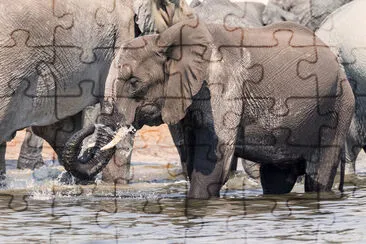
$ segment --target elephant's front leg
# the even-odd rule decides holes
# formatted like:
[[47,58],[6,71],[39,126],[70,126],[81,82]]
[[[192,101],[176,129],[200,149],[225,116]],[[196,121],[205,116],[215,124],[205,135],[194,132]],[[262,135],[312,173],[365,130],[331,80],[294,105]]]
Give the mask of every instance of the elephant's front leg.
[[22,144],[18,160],[17,167],[17,168],[22,169],[34,169],[44,165],[44,162],[42,156],[43,139],[35,135],[30,128],[26,128],[26,134]]
[[[193,167],[190,179],[190,189],[188,195],[189,198],[194,198],[207,199],[211,197],[218,197],[220,189],[224,185],[228,178],[234,154],[234,143],[221,140],[212,128],[201,128],[197,129],[194,129],[194,139],[194,147],[192,147],[190,155],[192,162],[190,162]],[[232,141],[236,141],[234,137]]]
[[5,159],[6,151],[6,142],[5,142],[1,144],[0,145],[0,181],[5,179],[6,169],[6,157]]
[[272,164],[260,164],[260,175],[261,183],[263,190],[263,194],[285,194],[291,192],[297,180],[298,176],[305,174],[305,162],[298,161],[300,162],[289,162],[280,166]]
[[134,141],[134,137],[128,137],[123,141],[117,144],[115,153],[112,158],[102,172],[102,180],[105,182],[112,182],[116,184],[128,184],[132,177],[130,173],[131,158]]
[[191,151],[192,145],[190,144],[194,141],[192,141],[192,132],[190,128],[184,128],[184,126],[182,122],[177,123],[179,124],[169,125],[169,129],[173,140],[179,154],[183,173],[186,179],[190,179],[192,171],[192,164],[188,163],[193,161],[190,158],[191,153],[193,156],[193,152]]

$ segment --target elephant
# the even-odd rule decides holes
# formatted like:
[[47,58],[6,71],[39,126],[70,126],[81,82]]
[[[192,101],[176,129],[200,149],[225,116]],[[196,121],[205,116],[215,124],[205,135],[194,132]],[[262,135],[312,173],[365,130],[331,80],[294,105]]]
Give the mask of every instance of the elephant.
[[[346,170],[350,174],[355,174],[356,170],[355,161],[361,149],[366,150],[366,131],[365,127],[366,115],[366,103],[364,94],[366,94],[366,34],[364,30],[366,23],[362,10],[366,9],[366,2],[361,0],[356,0],[343,6],[328,16],[316,33],[317,36],[323,40],[326,44],[330,46],[339,59],[343,66],[353,90],[355,98],[355,113],[352,119],[349,131],[347,136],[345,148],[346,152]],[[352,26],[357,26],[357,28],[352,28]]]
[[313,30],[313,31],[317,30],[324,19],[335,10],[343,5],[348,3],[353,0],[269,0],[263,12],[263,20],[264,24],[276,23],[280,21],[292,21],[303,25]]
[[198,17],[208,23],[222,24],[227,26],[252,27],[258,27],[263,26],[262,17],[262,13],[266,5],[258,2],[237,2],[235,3],[228,0],[205,0],[201,2],[198,0],[195,1],[191,2],[190,6]]
[[[129,133],[139,129],[144,125],[156,126],[165,123],[184,133],[184,138],[175,138],[183,162],[187,162],[186,169],[190,183],[188,198],[206,199],[219,196],[220,189],[227,179],[234,155],[260,163],[261,182],[264,194],[283,194],[291,191],[299,175],[305,174],[305,192],[331,190],[354,109],[354,97],[346,76],[330,49],[307,28],[294,23],[286,22],[259,28],[246,28],[229,31],[222,25],[206,24],[197,18],[179,22],[159,34],[138,37],[124,43],[118,52],[108,73],[99,123],[81,130],[70,138],[65,147],[63,154],[65,168],[78,178],[89,179],[98,173],[108,162],[118,143],[124,140]],[[95,135],[97,140],[95,145],[90,146],[88,154],[80,158],[79,154],[84,140],[89,135]],[[242,39],[243,32],[246,38]]]
[[[61,163],[62,161],[62,151],[67,139],[82,127],[82,112],[86,107],[97,103],[103,98],[105,83],[109,68],[117,50],[124,41],[143,34],[157,32],[185,18],[191,18],[191,10],[183,0],[151,0],[147,1],[139,0],[99,0],[93,1],[81,0],[59,1],[46,1],[19,0],[0,3],[2,9],[0,33],[0,81],[2,85],[0,89],[1,96],[0,117],[0,142],[2,151],[5,150],[4,143],[12,138],[16,131],[31,126],[34,133],[47,141],[56,152]],[[1,165],[0,169],[5,175],[5,165]]]

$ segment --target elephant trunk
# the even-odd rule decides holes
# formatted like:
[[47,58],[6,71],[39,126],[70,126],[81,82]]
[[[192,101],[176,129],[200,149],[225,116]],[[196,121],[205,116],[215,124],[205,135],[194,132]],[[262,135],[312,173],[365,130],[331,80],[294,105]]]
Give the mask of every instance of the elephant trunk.
[[82,146],[81,146],[84,139],[95,132],[97,126],[91,125],[85,128],[84,128],[72,136],[68,141],[63,152],[63,157],[64,165],[65,169],[71,173],[76,177],[83,180],[91,180],[107,165],[109,161],[115,153],[115,147],[111,147],[105,150],[100,149],[106,145],[114,139],[114,132],[109,127],[101,125],[97,127],[96,136],[96,141],[94,146],[88,149],[80,159],[79,156]]

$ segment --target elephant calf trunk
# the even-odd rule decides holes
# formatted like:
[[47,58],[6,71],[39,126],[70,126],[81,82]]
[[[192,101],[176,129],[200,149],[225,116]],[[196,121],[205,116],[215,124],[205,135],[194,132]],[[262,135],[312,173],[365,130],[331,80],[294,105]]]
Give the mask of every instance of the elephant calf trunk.
[[104,167],[109,161],[112,157],[115,152],[115,146],[107,150],[99,150],[106,145],[113,139],[114,135],[109,127],[103,126],[98,126],[97,131],[97,137],[95,145],[91,148],[87,150],[87,155],[80,158],[79,157],[80,152],[82,147],[82,143],[85,138],[94,133],[95,129],[95,125],[91,125],[88,127],[84,128],[71,137],[66,144],[63,154],[64,168],[76,177],[83,180],[90,180],[94,178]]

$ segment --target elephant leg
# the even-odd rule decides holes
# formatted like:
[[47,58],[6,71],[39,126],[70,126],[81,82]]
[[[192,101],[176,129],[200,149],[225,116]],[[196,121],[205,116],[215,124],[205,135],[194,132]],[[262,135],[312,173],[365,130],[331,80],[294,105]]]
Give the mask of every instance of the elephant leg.
[[260,166],[259,164],[248,160],[243,160],[245,159],[240,158],[241,162],[242,162],[243,168],[245,172],[250,178],[254,179],[258,179],[260,176]]
[[341,159],[341,148],[320,148],[318,153],[317,153],[311,157],[317,160],[311,160],[307,161],[305,180],[305,192],[314,192],[331,191],[339,163]]
[[238,159],[239,161],[240,159],[236,156],[234,155],[232,159],[230,170],[232,172],[238,171],[237,170]]
[[[343,91],[342,95],[337,102],[336,107],[340,108],[338,112],[337,123],[335,127],[331,129],[322,131],[319,147],[315,149],[310,158],[307,158],[306,166],[305,187],[305,192],[310,192],[331,191],[338,166],[342,158],[342,153],[346,140],[346,135],[349,130],[352,116],[354,113],[354,103],[349,99],[353,97],[353,93],[347,82],[340,82]],[[343,77],[339,77],[340,80]]]
[[305,170],[304,163],[289,162],[288,164],[279,166],[272,164],[260,164],[260,177],[264,195],[265,194],[285,194],[291,192],[292,189],[299,175],[304,174]]
[[34,169],[40,167],[44,165],[44,162],[42,156],[43,139],[37,136],[32,132],[30,128],[26,128],[26,134],[22,144],[18,160],[17,167],[17,168],[22,169]]
[[356,170],[355,166],[356,160],[364,144],[364,139],[365,137],[363,131],[363,125],[362,121],[355,114],[352,119],[351,122],[346,138],[345,147],[345,173],[348,175],[354,175],[356,174]]
[[194,129],[191,145],[192,145],[188,160],[188,165],[192,165],[192,172],[190,178],[190,188],[188,194],[188,198],[192,198],[207,199],[211,197],[218,197],[221,187],[224,185],[228,178],[232,160],[233,160],[235,148],[235,134],[232,137],[234,141],[227,143],[220,142],[216,136],[214,131],[207,128],[203,128],[199,129]]
[[358,146],[350,149],[352,151],[347,150],[347,146],[346,144],[345,162],[345,174],[348,175],[355,175],[356,173],[356,160],[361,150],[362,149]]
[[189,128],[185,129],[184,128],[182,122],[176,124],[168,126],[173,140],[179,154],[183,173],[186,178],[186,179],[190,179],[192,171],[192,166],[193,165],[189,164],[189,160],[191,152],[191,146],[192,148],[191,141],[191,136],[192,138],[191,132]]
[[113,182],[117,184],[128,184],[131,178],[130,173],[130,166],[133,144],[133,140],[131,137],[131,140],[118,143],[116,146],[116,151],[112,158],[102,172],[102,180],[105,182]]
[[6,169],[6,157],[5,159],[6,151],[6,142],[5,142],[1,144],[0,145],[0,180],[1,180],[5,179]]

